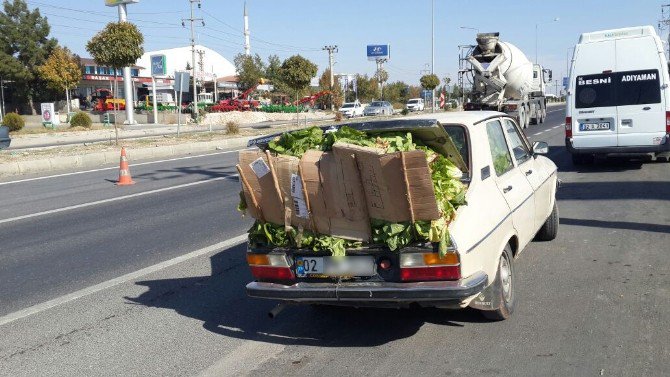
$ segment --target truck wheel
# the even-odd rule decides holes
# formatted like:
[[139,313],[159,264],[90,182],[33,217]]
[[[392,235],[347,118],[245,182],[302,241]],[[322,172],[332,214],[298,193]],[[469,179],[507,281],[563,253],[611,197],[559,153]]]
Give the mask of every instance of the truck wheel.
[[514,283],[513,279],[514,275],[513,260],[511,248],[508,243],[503,251],[500,257],[497,274],[494,282],[497,286],[497,290],[501,295],[500,299],[501,305],[499,309],[488,311],[482,311],[483,316],[489,320],[498,321],[508,319],[513,313],[516,303],[516,299],[514,291]]
[[555,239],[558,233],[559,223],[559,214],[558,210],[557,203],[555,202],[551,213],[543,225],[535,236],[535,240],[540,241],[550,241]]

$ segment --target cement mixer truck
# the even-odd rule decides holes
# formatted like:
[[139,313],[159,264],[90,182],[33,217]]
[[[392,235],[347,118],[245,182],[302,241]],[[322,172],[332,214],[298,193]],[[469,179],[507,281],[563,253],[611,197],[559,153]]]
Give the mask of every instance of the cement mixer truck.
[[[543,123],[546,117],[546,107],[545,86],[551,79],[552,74],[550,70],[543,69],[541,65],[530,62],[523,52],[510,43],[501,41],[498,33],[477,33],[477,46],[461,46],[461,63],[459,71],[461,84],[467,80],[473,86],[467,102],[463,105],[465,111],[488,110],[501,111],[515,117],[522,128],[526,128],[530,124],[536,124]],[[463,53],[463,47],[468,49]]]

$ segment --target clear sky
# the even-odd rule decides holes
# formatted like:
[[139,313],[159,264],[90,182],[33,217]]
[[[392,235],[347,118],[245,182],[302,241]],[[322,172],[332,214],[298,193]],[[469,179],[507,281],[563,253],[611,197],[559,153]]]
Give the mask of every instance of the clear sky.
[[[421,72],[431,60],[431,0],[343,0],[335,1],[313,0],[247,0],[250,18],[251,50],[265,58],[272,53],[284,58],[297,53],[315,62],[321,72],[328,64],[327,54],[321,47],[334,44],[339,46],[335,73],[373,73],[375,63],[366,60],[366,44],[391,44],[391,58],[386,67],[390,76],[389,81],[401,80],[416,85]],[[458,63],[458,44],[474,44],[475,31],[460,26],[477,28],[482,32],[500,31],[501,38],[516,45],[533,61],[535,54],[535,27],[539,23],[538,54],[540,63],[553,70],[555,78],[564,76],[566,68],[566,54],[582,32],[639,25],[656,25],[661,15],[661,4],[669,1],[645,0],[630,1],[620,0],[511,0],[503,1],[481,0],[435,0],[435,73],[442,77],[449,75],[455,82]],[[84,46],[89,39],[108,22],[118,18],[117,9],[105,7],[104,0],[27,0],[31,8],[39,7],[52,26],[52,34],[61,43],[82,56],[87,56]],[[139,4],[128,5],[129,20],[138,24],[145,35],[145,51],[189,45],[189,31],[181,26],[181,19],[189,16],[189,0],[140,0]],[[230,60],[243,50],[243,0],[202,0],[202,9],[196,11],[196,17],[205,19],[205,27],[197,27],[197,42],[214,49]]]

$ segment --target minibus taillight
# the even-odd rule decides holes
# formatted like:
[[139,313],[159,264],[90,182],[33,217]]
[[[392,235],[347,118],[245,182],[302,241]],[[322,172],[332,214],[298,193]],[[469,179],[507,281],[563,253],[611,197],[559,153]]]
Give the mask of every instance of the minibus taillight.
[[666,127],[665,125],[666,133],[669,134],[670,134],[670,111],[666,111]]
[[[572,137],[572,118],[570,117],[566,117],[565,124],[565,134],[566,138],[568,138]],[[666,112],[666,114],[666,125],[668,121],[667,114]]]

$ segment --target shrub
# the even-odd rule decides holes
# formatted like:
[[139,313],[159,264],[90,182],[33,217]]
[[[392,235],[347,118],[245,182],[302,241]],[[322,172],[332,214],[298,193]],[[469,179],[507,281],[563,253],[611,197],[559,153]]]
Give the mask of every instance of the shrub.
[[341,122],[343,118],[343,116],[341,112],[337,111],[335,114],[335,121],[337,122]]
[[403,115],[407,115],[409,114],[409,110],[407,108],[403,108],[405,109],[402,109],[401,114]]
[[18,131],[22,129],[25,125],[25,120],[19,114],[15,113],[9,113],[4,116],[2,124],[3,125],[8,127],[10,131]]
[[83,112],[76,112],[78,113],[74,114],[70,120],[70,127],[76,127],[91,128],[92,126],[92,121],[90,117],[87,113]]
[[230,121],[226,123],[226,134],[239,134],[240,130],[239,124],[233,121]]

